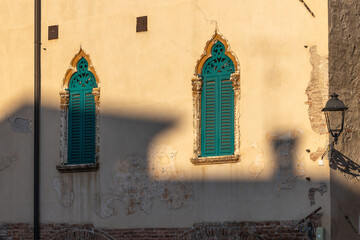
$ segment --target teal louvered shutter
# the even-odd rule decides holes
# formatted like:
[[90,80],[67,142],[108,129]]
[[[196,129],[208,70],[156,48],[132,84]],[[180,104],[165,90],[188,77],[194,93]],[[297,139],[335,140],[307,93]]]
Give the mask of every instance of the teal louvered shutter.
[[219,40],[212,48],[212,56],[205,63],[202,70],[203,86],[201,100],[201,156],[215,156],[234,155],[234,93],[230,76],[234,71],[234,65],[231,59],[225,55],[225,47]]
[[220,87],[219,108],[220,106],[219,113],[220,113],[219,120],[219,155],[232,155],[234,152],[234,93],[231,82],[227,77],[218,79]]
[[201,144],[202,142],[202,156],[211,156],[216,155],[216,143],[217,145],[216,136],[216,130],[217,132],[216,123],[216,116],[217,118],[216,109],[217,102],[216,93],[216,77],[215,77],[204,80],[204,83],[202,97],[202,115],[201,113],[202,119],[202,130],[201,134],[202,138]]
[[82,154],[81,150],[82,140],[81,134],[82,130],[82,110],[81,99],[82,97],[80,92],[75,93],[71,93],[70,96],[69,105],[68,128],[69,128],[68,135],[69,140],[68,149],[68,155],[69,163],[76,164],[81,164],[81,158]]
[[94,95],[92,93],[93,88],[97,86],[94,75],[88,70],[88,62],[83,58],[78,61],[77,68],[78,72],[74,73],[69,82],[69,89],[70,94],[68,114],[68,164],[87,164],[95,162],[95,127],[96,123]]
[[95,110],[94,95],[90,92],[85,92],[84,94],[84,98],[83,125],[83,162],[86,163],[90,163],[94,162],[95,150]]

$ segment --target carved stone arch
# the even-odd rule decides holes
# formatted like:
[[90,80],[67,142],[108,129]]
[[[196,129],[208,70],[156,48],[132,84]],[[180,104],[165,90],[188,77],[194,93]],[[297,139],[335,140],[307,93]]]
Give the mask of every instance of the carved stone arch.
[[[100,92],[100,81],[98,76],[93,65],[89,56],[81,47],[79,51],[73,58],[70,63],[70,66],[66,72],[62,82],[60,93],[61,122],[60,155],[60,164],[56,166],[58,170],[62,172],[77,171],[93,171],[97,169],[99,165],[99,151],[100,147],[99,138],[99,114]],[[94,95],[95,111],[95,164],[90,164],[66,165],[68,161],[68,114],[70,94],[69,91],[69,84],[73,76],[80,72],[84,72],[85,71],[90,74],[95,79],[96,85],[94,82],[92,90],[92,95]],[[77,65],[81,62],[85,62],[85,68],[84,65]],[[81,66],[78,70],[77,68]]]
[[98,230],[80,229],[76,229],[74,230],[69,230],[59,233],[57,233],[47,238],[46,240],[65,240],[63,239],[70,240],[76,240],[80,239],[93,240],[115,240],[115,239],[106,233]]
[[92,73],[94,75],[96,82],[97,86],[98,87],[93,89],[93,94],[95,98],[95,102],[98,106],[99,102],[100,90],[100,82],[97,74],[94,67],[93,66],[89,56],[81,47],[79,51],[75,56],[74,56],[70,63],[70,66],[68,70],[67,70],[63,80],[61,89],[60,93],[61,99],[61,107],[63,108],[68,106],[69,102],[69,94],[67,89],[69,88],[69,83],[71,78],[77,71],[77,64],[79,60],[83,58],[87,61],[88,65],[88,71]]
[[94,74],[98,87],[100,84],[99,79],[94,68],[90,59],[89,55],[85,53],[85,52],[81,47],[79,51],[75,56],[74,56],[70,63],[70,67],[67,71],[63,80],[63,85],[62,83],[63,88],[68,88],[69,82],[71,78],[71,77],[77,70],[76,68],[77,64],[81,58],[84,58],[88,63],[88,70],[92,73]]
[[197,61],[195,68],[195,70],[194,75],[199,76],[202,74],[202,70],[205,63],[208,59],[212,57],[211,51],[213,46],[219,41],[225,46],[225,55],[229,57],[231,59],[235,66],[235,73],[239,71],[240,71],[240,64],[235,54],[231,51],[229,43],[225,37],[216,30],[214,34],[210,40],[206,43],[203,54],[201,56]]
[[[209,41],[205,44],[204,52],[198,60],[195,67],[194,75],[192,79],[193,111],[193,125],[194,129],[193,150],[193,155],[191,159],[191,162],[196,165],[205,164],[228,163],[234,163],[240,160],[240,111],[240,64],[235,54],[231,51],[229,43],[223,35],[219,33],[217,29]],[[230,156],[201,157],[200,158],[201,152],[201,96],[203,84],[202,73],[203,68],[206,63],[212,56],[212,49],[215,44],[220,41],[225,48],[225,55],[234,63],[234,71],[230,76],[230,78],[234,92],[234,154]]]

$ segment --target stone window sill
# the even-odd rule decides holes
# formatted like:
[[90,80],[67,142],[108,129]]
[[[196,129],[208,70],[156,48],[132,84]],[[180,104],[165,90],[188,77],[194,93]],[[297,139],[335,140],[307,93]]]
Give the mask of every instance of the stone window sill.
[[203,157],[191,158],[191,162],[195,165],[206,165],[217,164],[236,163],[240,161],[240,156],[238,155],[228,155],[226,156],[221,156],[207,157]]
[[97,163],[94,163],[90,164],[65,164],[57,165],[56,168],[59,171],[63,173],[72,172],[90,172],[97,171],[99,167],[99,164]]

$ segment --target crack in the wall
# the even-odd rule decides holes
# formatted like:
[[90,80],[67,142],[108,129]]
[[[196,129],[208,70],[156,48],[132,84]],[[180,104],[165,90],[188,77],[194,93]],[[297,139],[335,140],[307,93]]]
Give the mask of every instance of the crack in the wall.
[[258,144],[252,144],[250,147],[250,148],[246,153],[249,159],[254,159],[249,169],[250,172],[253,177],[258,177],[265,167],[264,154],[263,150],[260,148]]
[[212,19],[209,19],[206,15],[203,9],[199,7],[199,5],[195,2],[194,1],[194,6],[200,11],[203,16],[205,21],[210,24],[211,24],[215,23],[215,27],[216,29],[218,28],[218,24],[216,20]]
[[[175,209],[180,208],[188,204],[192,196],[193,188],[192,184],[179,181],[181,174],[175,169],[175,162],[176,150],[169,146],[165,145],[151,146],[148,157],[138,154],[134,154],[120,159],[118,167],[110,183],[110,194],[102,196],[97,196],[96,200],[97,204],[96,211],[99,216],[106,217],[117,214],[117,209],[112,206],[114,201],[119,200],[125,204],[127,215],[132,214],[140,210],[148,214],[151,214],[152,200],[158,198],[167,203],[168,208]],[[160,180],[163,175],[169,176],[171,180]],[[150,164],[149,158],[152,160]]]
[[328,61],[327,57],[320,56],[317,52],[317,45],[310,47],[309,51],[310,53],[310,62],[313,68],[311,72],[311,78],[307,88],[306,93],[308,97],[308,101],[305,103],[309,105],[308,112],[309,118],[312,130],[318,134],[328,134],[325,119],[321,111],[327,102],[329,85],[328,80]]

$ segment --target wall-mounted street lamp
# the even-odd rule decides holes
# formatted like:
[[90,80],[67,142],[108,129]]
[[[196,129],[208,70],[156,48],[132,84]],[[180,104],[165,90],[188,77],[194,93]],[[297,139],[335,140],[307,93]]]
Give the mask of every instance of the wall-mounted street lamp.
[[331,134],[334,139],[334,141],[330,144],[329,145],[329,149],[325,152],[323,156],[328,152],[333,145],[337,143],[338,138],[343,130],[344,124],[345,115],[345,111],[348,109],[342,101],[338,99],[338,95],[336,93],[332,93],[330,98],[327,102],[325,106],[322,110],[322,112],[324,112],[328,129],[329,133]]
[[331,98],[327,101],[325,108],[322,109],[325,115],[327,125],[329,133],[331,134],[334,139],[335,144],[337,142],[338,138],[343,130],[345,115],[345,111],[349,108],[344,105],[343,101],[339,100],[337,95],[338,94],[335,93],[331,94]]

